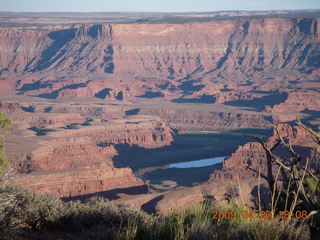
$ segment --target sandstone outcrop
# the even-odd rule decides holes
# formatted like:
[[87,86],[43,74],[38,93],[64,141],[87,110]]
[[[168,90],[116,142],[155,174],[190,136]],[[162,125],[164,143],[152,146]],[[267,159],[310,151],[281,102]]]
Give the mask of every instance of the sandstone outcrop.
[[0,112],[11,113],[9,114],[14,113],[19,113],[23,112],[19,103],[12,102],[0,101]]
[[[13,136],[8,138],[7,149],[12,165],[22,174],[13,179],[12,183],[24,185],[41,193],[48,192],[63,197],[75,197],[102,192],[114,198],[114,189],[126,189],[119,192],[128,193],[136,189],[145,193],[145,183],[133,175],[130,169],[115,169],[114,159],[120,146],[150,149],[168,146],[173,142],[173,133],[187,134],[187,127],[202,129],[269,128],[274,123],[294,120],[297,114],[316,117],[319,110],[320,66],[319,61],[320,18],[251,16],[199,22],[114,24],[106,23],[41,24],[24,26],[0,27],[0,110],[8,113],[14,122]],[[223,170],[212,173],[210,180],[229,180],[255,177],[244,169],[249,164],[256,168],[259,162],[265,160],[265,153],[257,143],[248,143],[240,147],[232,156],[224,161]],[[184,205],[203,199],[201,186],[192,188],[192,194],[182,190],[176,195],[172,193],[156,195],[144,198],[143,208],[153,204],[155,208],[168,210],[172,205]],[[279,128],[283,135],[291,138],[295,148],[305,155],[317,160],[318,152],[301,130],[284,125]],[[254,101],[274,97],[274,92],[289,94],[287,98],[271,104],[267,102],[259,108],[231,105],[237,101]],[[220,198],[224,190],[213,195]],[[213,186],[219,190],[219,184],[208,183]],[[247,197],[252,189],[246,188]],[[275,138],[269,138],[270,144]]]
[[81,114],[74,113],[68,114],[70,113],[64,114],[46,114],[28,113],[25,113],[21,114],[14,114],[10,115],[10,118],[21,127],[30,128],[55,128],[65,126],[71,124],[81,124],[85,122],[85,118],[80,115]]
[[[205,72],[226,67],[230,67],[232,63],[241,70],[246,71],[248,67],[257,69],[262,68],[283,67],[293,67],[298,68],[307,63],[310,70],[314,69],[313,63],[319,33],[317,28],[319,19],[303,20],[305,19],[265,18],[248,21],[242,20],[185,24],[157,24],[157,28],[150,24],[109,24],[83,25],[72,27],[47,28],[43,31],[19,28],[3,28],[0,35],[4,53],[0,61],[2,70],[15,71],[71,70],[80,72],[128,73],[132,74],[153,73],[164,75],[178,75],[189,74],[198,69]],[[311,44],[306,50],[310,55],[304,56],[297,61],[288,50],[288,46],[284,46],[284,39],[289,40],[285,43],[293,47],[297,38],[301,38],[306,41],[294,53],[298,54],[300,50]],[[41,54],[45,50],[48,55]],[[18,45],[20,51],[15,51]],[[240,43],[240,48],[235,47]]]
[[266,108],[266,112],[271,113],[277,116],[277,118],[281,121],[290,121],[295,120],[296,116],[295,115],[300,112],[305,111],[320,111],[320,93],[318,92],[313,91],[310,91],[306,92],[290,92],[286,101],[275,106]]
[[117,153],[113,146],[105,147],[100,147],[93,143],[89,137],[70,137],[66,138],[59,138],[52,140],[41,142],[42,147],[32,153],[31,157],[29,158],[31,162],[31,168],[33,171],[38,170],[57,170],[72,169],[95,168],[100,168],[113,167],[112,159]]
[[216,95],[215,96],[215,102],[217,103],[221,103],[237,101],[242,100],[252,100],[256,98],[260,98],[264,96],[266,96],[266,94],[260,94],[247,92],[237,91],[233,91],[229,92],[222,92]]
[[[172,99],[177,97],[200,96],[204,94],[215,94],[225,87],[229,89],[243,92],[240,98],[249,100],[253,97],[243,93],[249,90],[257,90],[286,89],[290,81],[302,88],[305,82],[316,77],[319,66],[318,60],[319,44],[319,18],[308,19],[272,18],[247,19],[175,24],[87,24],[81,24],[70,26],[48,26],[35,28],[13,27],[0,29],[0,47],[1,51],[0,70],[3,84],[7,89],[16,90],[23,94],[62,99],[71,98],[98,98],[115,100],[132,99],[141,96],[153,96],[147,93],[155,93],[159,96]],[[225,101],[222,99],[238,95],[231,93],[218,96],[218,101]]]
[[173,133],[171,128],[167,125],[158,120],[148,117],[133,118],[122,120],[115,120],[106,122],[97,123],[93,125],[76,127],[52,129],[53,131],[44,132],[43,135],[38,137],[38,147],[31,151],[15,153],[13,148],[9,155],[10,159],[14,166],[22,172],[26,171],[25,166],[29,164],[28,171],[45,170],[84,169],[82,168],[96,168],[113,167],[112,158],[118,154],[114,146],[120,144],[136,145],[145,148],[156,148],[168,145],[173,141]]
[[266,154],[264,150],[259,143],[255,142],[250,142],[240,147],[232,155],[223,162],[223,166],[222,170],[215,171],[211,174],[209,178],[210,180],[241,179],[246,178],[257,177],[257,174],[247,169],[247,165],[257,170],[260,166],[261,172],[265,172]]
[[267,128],[271,126],[269,119],[269,117],[255,112],[236,112],[238,113],[223,111],[209,111],[193,110],[189,109],[185,110],[183,109],[161,109],[142,108],[139,112],[139,114],[146,115],[158,116],[162,119],[173,125],[182,124],[198,125],[202,125],[220,127],[248,128]]
[[[211,200],[216,202],[214,203],[225,203],[228,195],[229,195],[237,202],[242,203],[244,202],[250,206],[254,205],[254,193],[253,189],[255,189],[257,185],[256,179],[244,179],[239,183],[229,179],[226,184],[219,182],[211,182],[197,186],[161,193],[146,194],[140,195],[133,195],[123,196],[122,198],[115,200],[117,203],[124,204],[140,209],[149,213],[155,213],[159,215],[165,215],[176,209],[189,207],[204,201],[205,200]],[[260,182],[264,185],[264,179]],[[239,193],[241,187],[241,197]]]
[[173,141],[173,131],[170,126],[156,117],[144,116],[125,116],[125,108],[100,107],[93,105],[66,105],[44,104],[30,105],[24,103],[31,112],[13,113],[9,116],[14,120],[15,128],[7,143],[8,145],[7,152],[12,165],[21,175],[15,176],[11,183],[21,185],[42,193],[46,192],[55,194],[61,197],[75,197],[80,196],[84,197],[99,192],[106,197],[113,198],[118,188],[120,193],[146,193],[146,183],[133,175],[130,169],[116,169],[112,159],[119,154],[114,146],[123,144],[130,146],[134,145],[145,148],[156,148],[168,145]]
[[[248,166],[257,171],[259,171],[259,167],[262,174],[266,172],[266,161],[267,159],[265,151],[259,142],[250,142],[240,147],[231,156],[224,161],[222,170],[214,171],[208,179],[213,180],[238,179],[253,178],[258,176],[257,172],[253,172],[247,168]],[[310,158],[311,167],[319,169],[320,165],[320,149],[313,141],[310,134],[303,129],[295,126],[293,127],[287,124],[278,124],[278,130],[282,137],[289,140],[292,145],[294,150],[300,155],[303,164],[306,158]],[[291,154],[286,154],[286,150],[279,147],[273,153],[278,157],[289,157]],[[273,136],[269,138],[267,144],[271,146],[278,138],[276,131],[275,130]]]
[[24,175],[18,175],[13,179],[8,182],[11,184],[18,185],[22,185],[27,188],[34,190],[38,193],[42,194],[47,193],[55,195],[59,197],[69,198],[94,194],[100,193],[99,194],[106,197],[113,198],[117,192],[130,194],[146,193],[147,188],[144,182],[140,179],[135,177],[132,173],[131,169],[125,168],[118,169],[114,168],[102,168],[98,169],[94,169],[70,171],[40,172]]

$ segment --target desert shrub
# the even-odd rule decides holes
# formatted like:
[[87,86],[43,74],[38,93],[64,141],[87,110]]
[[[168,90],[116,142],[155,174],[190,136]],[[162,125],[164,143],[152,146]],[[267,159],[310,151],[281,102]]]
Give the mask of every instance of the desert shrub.
[[228,210],[235,211],[239,217],[243,210],[249,210],[247,206],[240,207],[233,203],[213,206],[205,202],[186,209],[176,210],[170,213],[166,216],[154,216],[117,205],[103,198],[92,198],[85,202],[76,201],[64,202],[55,197],[47,195],[37,195],[32,191],[23,189],[19,187],[8,186],[0,188],[0,231],[13,229],[20,225],[29,227],[35,232],[50,233],[50,231],[69,232],[81,232],[89,234],[91,239],[116,239],[131,240],[135,239],[144,240],[160,240],[227,239],[231,240],[236,239],[255,239],[259,240],[268,239],[309,239],[310,235],[308,226],[295,220],[286,221],[276,218],[269,220],[261,220],[257,217],[252,218],[226,219],[221,219],[215,220],[211,218],[214,209],[227,211]]
[[59,199],[53,196],[49,195],[36,195],[33,191],[24,189],[20,187],[14,186],[2,186],[0,189],[0,229],[8,229],[20,224],[25,224],[29,226],[34,230],[43,230],[49,228],[50,224],[55,222],[60,215],[64,210],[64,203]]
[[7,186],[2,186],[0,189],[0,230],[8,229],[13,227],[13,226],[21,224],[23,220],[25,212],[26,207],[33,201],[34,195],[31,191],[25,190],[19,187]]
[[[211,233],[210,238],[219,239],[258,239],[256,240],[265,239],[310,239],[310,234],[308,226],[299,223],[294,221],[284,221],[278,217],[271,219],[260,219],[258,214],[254,212],[253,213],[252,217],[245,218],[241,217],[233,220],[229,219],[212,220],[214,225],[211,228]],[[236,212],[236,216],[241,216],[242,210],[247,212],[254,211],[247,206],[240,206],[232,202],[228,204],[219,205],[215,207],[217,210],[230,211]],[[207,232],[204,232],[203,235],[208,237]],[[202,239],[209,239],[207,238],[199,238]]]
[[293,220],[288,221],[277,218],[270,220],[261,220],[255,223],[247,229],[251,232],[252,236],[253,234],[253,239],[258,239],[256,240],[262,239],[279,240],[283,239],[284,240],[288,239],[295,240],[306,239],[310,239],[310,235],[309,228],[305,225],[300,225],[297,221]]
[[4,175],[8,170],[10,165],[8,160],[6,156],[1,150],[2,146],[1,145],[4,143],[0,142],[0,173],[0,177]]
[[320,181],[315,179],[316,178],[308,177],[304,180],[305,191],[309,199],[314,203],[316,208],[319,209],[320,209]]
[[[319,212],[320,206],[320,181],[312,177],[307,177],[304,182],[304,185],[305,193],[308,199],[313,203],[314,207],[315,210],[316,208]],[[311,228],[312,232],[316,233],[318,236],[319,238],[320,236],[320,214],[318,213],[311,217],[308,223]]]
[[12,124],[10,119],[9,119],[5,113],[1,113],[0,111],[0,177],[1,177],[6,173],[9,168],[9,162],[7,158],[4,153],[5,148],[4,141],[4,137],[9,133],[8,129],[10,128]]
[[43,231],[47,229],[51,229],[55,225],[57,221],[66,210],[66,205],[59,199],[53,196],[45,194],[46,195],[36,195],[31,203],[29,203],[25,212],[23,221],[28,225],[34,230],[38,230]]
[[[143,232],[147,225],[151,222],[153,218],[145,213],[136,211],[123,207],[118,206],[108,200],[101,198],[92,198],[83,203],[79,201],[64,202],[58,198],[50,195],[36,195],[33,191],[24,189],[16,186],[2,186],[0,189],[0,231],[9,230],[21,225],[29,226],[32,230],[45,232],[55,230],[67,232],[77,232],[94,231],[95,228],[103,226],[103,231],[112,233],[113,238],[124,235],[129,236],[136,232]],[[133,239],[128,237],[124,239]]]
[[118,229],[122,226],[129,226],[133,218],[140,225],[144,225],[152,217],[142,212],[138,212],[128,208],[121,207],[103,198],[94,197],[83,203],[79,201],[74,201],[65,203],[66,208],[64,213],[56,220],[55,225],[52,226],[53,229],[65,230],[77,232],[85,229],[89,229],[94,228],[98,226],[104,226],[111,229]]

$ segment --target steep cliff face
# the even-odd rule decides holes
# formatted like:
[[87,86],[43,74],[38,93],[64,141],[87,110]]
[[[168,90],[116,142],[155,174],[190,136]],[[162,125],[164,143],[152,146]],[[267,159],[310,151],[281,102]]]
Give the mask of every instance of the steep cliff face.
[[85,122],[85,118],[81,116],[81,115],[77,113],[55,114],[51,114],[25,113],[25,112],[22,114],[17,114],[17,113],[10,115],[10,118],[21,127],[30,128],[53,128],[65,126],[71,124],[81,124]]
[[11,113],[9,114],[14,113],[19,113],[23,112],[19,103],[14,102],[0,101],[0,112]]
[[60,102],[56,103],[46,103],[42,104],[36,103],[25,103],[24,108],[30,112],[45,116],[59,115],[68,114],[75,114],[74,116],[80,115],[84,119],[88,119],[97,118],[104,119],[121,118],[125,116],[125,110],[128,108],[124,107],[114,106],[110,105],[104,106],[100,104],[80,103],[82,104],[72,104]]
[[112,159],[117,153],[113,146],[107,147],[100,147],[93,143],[90,138],[82,137],[76,137],[62,138],[43,142],[40,143],[44,146],[33,152],[30,158],[31,166],[31,170],[55,170],[72,169],[95,168],[100,168],[113,167]]
[[163,119],[174,125],[177,124],[200,125],[207,126],[223,127],[246,128],[267,128],[271,125],[268,117],[258,113],[244,112],[237,112],[237,113],[221,111],[209,111],[176,109],[158,109],[144,108],[140,110],[139,114],[156,116],[160,116],[162,120]]
[[13,179],[9,181],[10,184],[21,185],[27,188],[34,190],[38,193],[42,194],[47,193],[55,195],[59,197],[67,197],[65,198],[83,196],[97,193],[110,198],[115,198],[117,193],[125,193],[130,194],[147,193],[146,183],[133,175],[131,169],[125,168],[118,169],[104,168],[101,169],[80,170],[74,171],[46,172],[41,172],[25,175],[18,175]]
[[252,100],[257,98],[261,98],[264,96],[266,96],[267,95],[262,93],[262,94],[243,91],[234,91],[230,92],[222,92],[215,95],[215,103],[223,103],[228,102],[248,100]]
[[261,172],[265,172],[266,162],[266,154],[264,150],[260,144],[256,142],[251,142],[239,147],[232,155],[223,162],[223,170],[214,171],[210,176],[210,180],[240,179],[253,177],[257,177],[257,174],[247,169],[247,165],[258,171],[259,167]]
[[[8,81],[9,76],[15,76],[11,81],[18,90],[33,95],[49,94],[42,97],[59,98],[72,98],[95,97],[99,96],[121,100],[125,97],[133,97],[142,96],[149,91],[158,92],[164,91],[166,96],[175,91],[177,97],[189,91],[194,92],[200,91],[203,87],[211,82],[223,82],[232,86],[231,83],[255,85],[251,82],[261,78],[266,89],[272,88],[271,82],[278,81],[282,79],[295,80],[313,73],[318,76],[320,47],[319,19],[260,18],[262,19],[217,21],[200,23],[172,24],[100,24],[92,25],[88,24],[58,27],[18,28],[0,28],[0,72],[4,77],[2,81]],[[189,80],[198,82],[197,87],[182,84]],[[56,78],[49,77],[48,73],[54,73],[60,77]],[[98,79],[101,83],[101,79],[110,79],[100,84],[94,84]],[[82,76],[80,74],[89,74],[92,78]],[[18,76],[22,73],[26,74],[24,78]],[[128,80],[136,82],[134,87]],[[69,77],[78,74],[78,78]],[[38,77],[44,73],[46,77]],[[67,79],[63,77],[69,75]]]
[[21,172],[25,172],[41,170],[60,170],[73,169],[113,167],[112,158],[118,154],[114,146],[120,144],[136,145],[145,148],[156,148],[168,145],[173,141],[173,131],[168,125],[151,117],[129,118],[123,120],[114,120],[106,123],[102,122],[87,126],[73,125],[76,127],[52,129],[46,132],[50,125],[49,123],[45,129],[31,129],[39,135],[36,139],[38,139],[37,146],[33,150],[27,149],[23,152],[16,148],[10,148],[9,157],[13,166]]
[[[15,183],[27,186],[40,192],[49,192],[65,197],[75,196],[119,188],[144,187],[144,183],[134,177],[128,169],[114,169],[113,158],[118,154],[114,145],[121,144],[146,148],[155,148],[170,145],[173,139],[171,126],[234,128],[269,128],[274,119],[282,121],[292,120],[298,111],[319,111],[318,90],[320,86],[320,18],[254,18],[244,19],[173,24],[85,24],[27,27],[0,28],[0,94],[8,99],[23,99],[15,102],[0,101],[0,111],[8,112],[18,127],[28,132],[28,137],[14,131],[15,142],[8,143],[9,156],[13,165],[21,172],[33,172],[14,179]],[[253,177],[244,170],[248,162],[256,168],[258,162],[265,159],[264,153],[255,142],[241,147],[225,161],[223,169],[211,175],[211,180]],[[274,96],[272,92],[288,93],[288,98],[269,105],[262,114],[258,108],[242,107],[220,103],[264,99]],[[283,127],[281,131],[294,139],[296,145],[305,141],[298,129]],[[314,148],[311,152],[303,146],[308,155],[318,156]]]
[[[75,197],[79,196],[86,197],[91,194],[100,193],[109,198],[115,198],[116,193],[138,194],[147,192],[146,184],[132,173],[131,169],[123,168],[114,168],[113,159],[118,153],[115,146],[119,144],[135,145],[146,148],[155,148],[169,145],[173,140],[173,131],[168,125],[153,117],[144,116],[139,118],[131,117],[110,120],[105,122],[97,119],[87,124],[78,124],[74,123],[68,126],[59,127],[55,123],[45,122],[42,128],[22,129],[26,127],[16,122],[21,129],[17,129],[8,144],[8,155],[12,166],[22,175],[16,175],[8,183],[22,185],[41,193],[50,193],[62,197]],[[86,112],[91,108],[76,108],[75,111]],[[49,113],[29,113],[45,117]],[[52,108],[51,111],[60,111],[64,108]],[[61,113],[56,116],[65,115],[70,113]],[[30,146],[23,142],[29,141]],[[79,113],[73,113],[79,117]],[[95,113],[90,110],[90,114]],[[49,116],[54,114],[50,112]]]
[[[266,153],[260,143],[256,142],[250,142],[240,147],[231,156],[224,161],[222,170],[215,171],[209,176],[210,180],[241,179],[256,177],[258,176],[257,172],[254,172],[246,168],[249,166],[259,172],[259,167],[262,174],[266,172],[266,159],[267,161]],[[313,141],[310,134],[303,129],[297,127],[293,127],[287,124],[279,124],[278,127],[279,132],[284,139],[289,139],[294,149],[301,157],[304,162],[306,158],[310,158],[311,167],[318,169],[320,168],[320,149]],[[273,153],[278,157],[287,157],[290,155],[282,148],[278,147]],[[271,146],[278,138],[276,131],[275,131],[272,137],[269,138],[267,144]]]
[[95,25],[82,25],[69,28],[65,27],[58,29],[31,29],[21,28],[1,29],[1,50],[3,54],[1,58],[1,71],[18,71],[71,70],[77,72],[88,72],[95,71],[109,73],[160,73],[166,75],[182,75],[189,74],[197,70],[206,72],[222,68],[237,69],[245,71],[267,67],[278,69],[285,67],[298,69],[302,67],[309,70],[317,68],[319,63],[317,57],[319,53],[319,19],[267,19],[239,20],[218,22],[178,24],[131,24],[111,25],[107,24]]
[[320,111],[320,93],[318,92],[313,91],[310,91],[306,92],[289,92],[288,97],[285,102],[279,104],[272,107],[268,107],[266,108],[266,112],[271,113],[277,116],[280,121],[290,121],[295,120],[296,116],[295,116],[297,112],[308,111]]
[[[284,138],[289,140],[291,144],[303,145],[307,145],[317,147],[313,140],[312,135],[305,130],[300,127],[296,126],[292,126],[288,124],[278,124],[277,127],[279,134]],[[269,138],[269,141],[272,142],[277,141],[275,140],[279,138],[278,137],[276,130],[274,130],[273,136]]]

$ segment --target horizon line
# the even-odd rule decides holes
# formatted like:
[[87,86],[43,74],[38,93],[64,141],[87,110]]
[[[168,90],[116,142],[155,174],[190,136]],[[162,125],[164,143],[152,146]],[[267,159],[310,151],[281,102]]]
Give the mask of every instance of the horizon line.
[[0,9],[0,13],[155,13],[159,14],[178,13],[207,13],[228,12],[266,12],[287,11],[287,12],[294,11],[320,11],[320,8],[314,9],[309,9],[305,8],[307,9],[279,9],[259,10],[222,10],[202,11],[176,11],[170,12],[165,11],[161,12],[153,11],[1,11]]

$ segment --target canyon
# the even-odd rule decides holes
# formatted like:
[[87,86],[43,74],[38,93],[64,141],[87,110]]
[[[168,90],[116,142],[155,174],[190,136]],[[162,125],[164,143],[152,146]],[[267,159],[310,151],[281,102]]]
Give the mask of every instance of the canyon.
[[[239,147],[232,155],[223,162],[223,166],[221,170],[215,171],[210,175],[210,181],[224,181],[230,179],[242,179],[258,177],[258,173],[248,169],[247,166],[258,171],[259,167],[261,173],[265,174],[267,170],[267,154],[263,147],[259,142],[255,141],[256,142],[249,142],[244,145]],[[304,130],[304,129],[286,124],[278,124],[277,128],[281,137],[285,139],[288,139],[293,149],[301,158],[304,165],[307,158],[310,160],[310,166],[318,169],[320,162],[319,147],[312,139],[311,134]],[[275,157],[284,158],[290,158],[290,153],[279,147],[274,150]],[[266,142],[267,146],[273,146],[279,137],[279,136],[275,129],[273,135]]]
[[[145,21],[140,22],[137,16],[118,17],[105,15],[75,16],[71,18],[66,14],[60,18],[37,15],[33,18],[0,13],[0,18],[5,20],[0,25],[0,112],[6,112],[15,124],[6,140],[6,151],[14,171],[7,183],[21,185],[39,192],[54,194],[64,199],[83,199],[90,196],[101,195],[120,203],[130,204],[149,212],[167,212],[171,207],[188,205],[196,201],[202,201],[205,192],[222,201],[233,185],[243,184],[243,197],[250,203],[257,175],[246,169],[247,165],[264,170],[265,154],[259,143],[253,142],[249,135],[265,137],[270,145],[277,139],[272,127],[278,124],[281,134],[290,139],[296,150],[305,158],[310,157],[315,168],[319,168],[319,149],[305,131],[291,124],[297,117],[315,129],[320,123],[320,14],[262,13],[255,15],[230,12],[220,16],[214,15],[197,17],[189,15],[165,17],[157,14],[148,16]],[[228,156],[223,162],[213,166],[191,169],[170,169],[169,164],[222,156]],[[283,152],[280,148],[277,154],[282,157]],[[108,18],[102,23],[96,19]]]

